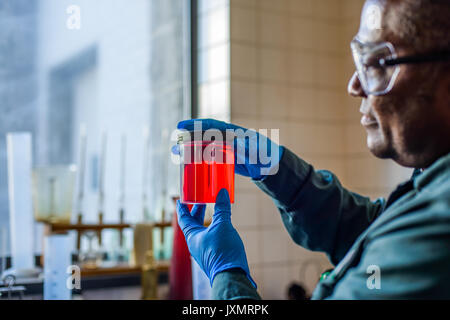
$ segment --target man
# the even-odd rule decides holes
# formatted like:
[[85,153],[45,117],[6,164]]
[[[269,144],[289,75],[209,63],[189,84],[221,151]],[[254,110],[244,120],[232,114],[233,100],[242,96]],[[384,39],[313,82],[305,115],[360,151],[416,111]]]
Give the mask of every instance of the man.
[[[334,175],[327,171],[317,171],[287,149],[271,143],[272,150],[278,147],[280,158],[269,166],[277,174],[259,174],[257,169],[267,166],[245,162],[236,166],[236,173],[251,177],[258,187],[272,197],[280,212],[284,225],[294,241],[307,249],[325,252],[336,267],[326,278],[320,281],[313,294],[314,299],[450,299],[450,61],[450,0],[367,0],[363,10],[359,32],[351,44],[356,70],[348,86],[349,95],[363,98],[360,111],[363,115],[361,122],[367,132],[367,145],[371,152],[379,158],[390,158],[402,166],[415,168],[412,178],[398,187],[388,198],[374,201],[344,189]],[[249,270],[242,241],[231,223],[231,212],[228,194],[223,189],[217,197],[213,221],[209,228],[202,227],[205,206],[194,206],[192,213],[182,203],[177,206],[179,223],[185,235],[191,253],[210,279],[215,299],[260,298]],[[237,129],[234,125],[208,119],[202,121],[203,129]],[[380,278],[373,288],[368,282],[367,270],[375,270]],[[193,130],[193,119],[179,123],[179,129]],[[237,153],[237,159],[246,155]]]

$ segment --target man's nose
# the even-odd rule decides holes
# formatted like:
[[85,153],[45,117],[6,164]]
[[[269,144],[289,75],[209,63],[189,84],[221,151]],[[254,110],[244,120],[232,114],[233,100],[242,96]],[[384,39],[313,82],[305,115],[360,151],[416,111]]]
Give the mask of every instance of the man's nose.
[[366,97],[366,95],[361,85],[361,83],[357,74],[357,72],[355,72],[351,78],[348,84],[348,94],[354,97],[362,97],[362,98]]

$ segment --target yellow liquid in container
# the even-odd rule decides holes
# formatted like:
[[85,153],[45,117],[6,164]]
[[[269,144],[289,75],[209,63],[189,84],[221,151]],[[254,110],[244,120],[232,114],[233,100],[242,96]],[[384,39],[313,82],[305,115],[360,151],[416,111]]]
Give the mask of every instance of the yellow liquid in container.
[[35,220],[41,222],[56,224],[70,224],[72,208],[76,174],[76,170],[75,166],[56,166],[54,167],[39,167],[33,169],[32,178],[33,207]]

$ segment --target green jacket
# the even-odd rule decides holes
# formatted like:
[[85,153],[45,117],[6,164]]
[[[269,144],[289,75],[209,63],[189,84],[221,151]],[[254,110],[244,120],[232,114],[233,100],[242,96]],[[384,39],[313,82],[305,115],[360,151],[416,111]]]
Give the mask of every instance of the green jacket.
[[[285,148],[278,173],[255,183],[272,198],[279,210],[283,223],[295,243],[310,250],[325,252],[335,267],[332,273],[318,284],[313,294],[312,299],[450,299],[450,153],[442,157],[422,173],[416,170],[410,180],[400,185],[387,200],[381,199],[372,202],[369,198],[351,192],[342,187],[335,175],[328,171],[318,171]],[[212,287],[214,299],[224,299],[259,298],[257,291],[240,271],[224,271],[216,276]],[[372,286],[374,267],[379,269],[379,289]]]

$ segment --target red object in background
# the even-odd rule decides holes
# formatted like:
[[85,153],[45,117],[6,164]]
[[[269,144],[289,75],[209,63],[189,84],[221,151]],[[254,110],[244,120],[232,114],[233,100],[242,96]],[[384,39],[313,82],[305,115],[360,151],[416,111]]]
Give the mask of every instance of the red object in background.
[[[179,226],[177,220],[177,214],[175,210],[172,221],[173,233],[173,248],[171,262],[169,272],[169,285],[170,283],[169,299],[174,300],[193,300],[193,295],[192,281],[191,260],[190,255],[184,235]],[[188,205],[190,211],[193,205]],[[174,198],[175,202],[178,199]]]
[[[229,194],[231,203],[234,203],[234,152],[232,147],[229,143],[207,141],[197,142],[186,142],[183,146],[182,158],[183,156],[182,169],[182,203],[215,203],[217,195],[221,189],[226,188]],[[194,159],[194,155],[200,153],[204,155],[205,148],[209,148],[210,159],[207,161],[201,157],[201,161]]]

